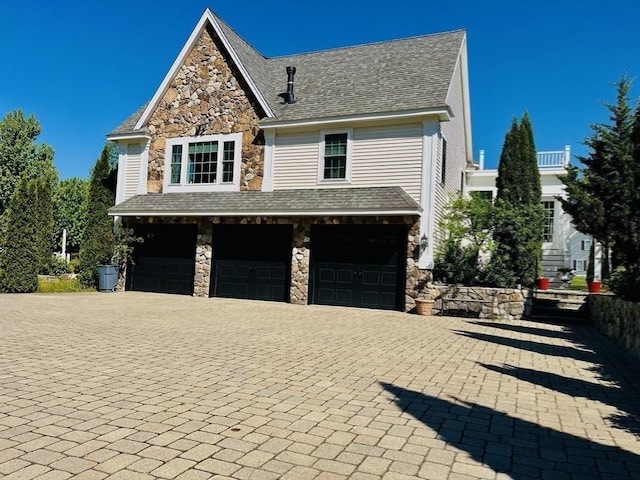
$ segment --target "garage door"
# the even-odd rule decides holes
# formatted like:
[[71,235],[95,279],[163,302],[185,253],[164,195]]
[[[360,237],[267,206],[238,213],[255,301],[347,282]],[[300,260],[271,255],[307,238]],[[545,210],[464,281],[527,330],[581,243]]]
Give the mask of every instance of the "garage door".
[[318,304],[363,307],[380,309],[403,310],[405,277],[406,227],[393,225],[357,226],[331,225],[313,225],[311,231],[311,271],[310,302]]
[[287,302],[289,298],[291,251],[293,230],[291,225],[214,225],[213,237],[214,266],[212,271],[210,295],[219,297],[279,301]]
[[197,225],[142,224],[133,226],[135,232],[144,239],[143,243],[135,245],[134,258],[135,263],[128,266],[127,285],[127,290],[164,293],[185,294],[189,295],[193,294],[193,288],[195,268],[195,255],[197,236]]

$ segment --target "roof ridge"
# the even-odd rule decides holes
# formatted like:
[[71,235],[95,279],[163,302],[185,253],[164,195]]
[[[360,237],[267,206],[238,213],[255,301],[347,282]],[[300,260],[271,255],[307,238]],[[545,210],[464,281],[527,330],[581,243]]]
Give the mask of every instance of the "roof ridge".
[[338,47],[316,50],[285,55],[281,55],[270,57],[264,57],[267,61],[274,60],[280,60],[292,57],[301,57],[303,56],[336,51],[349,50],[370,46],[403,42],[430,37],[437,36],[451,35],[452,34],[461,32],[466,33],[466,29],[461,28],[455,30],[426,34],[416,35],[408,37],[396,38],[388,40],[382,40],[369,42],[353,45],[349,45]]

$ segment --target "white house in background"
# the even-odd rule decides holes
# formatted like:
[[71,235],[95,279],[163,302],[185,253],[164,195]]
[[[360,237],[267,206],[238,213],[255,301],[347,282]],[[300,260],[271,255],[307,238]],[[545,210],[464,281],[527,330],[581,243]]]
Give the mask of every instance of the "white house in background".
[[[542,199],[545,215],[545,224],[542,263],[543,275],[553,280],[558,277],[558,268],[573,268],[579,276],[585,274],[591,238],[577,231],[571,222],[571,217],[563,211],[560,203],[555,197],[565,197],[564,186],[557,176],[565,174],[570,157],[570,146],[566,145],[564,150],[537,152],[542,190]],[[484,150],[480,150],[479,163],[467,170],[466,192],[481,192],[488,198],[494,199],[497,193],[496,180],[498,173],[497,169],[484,169]]]

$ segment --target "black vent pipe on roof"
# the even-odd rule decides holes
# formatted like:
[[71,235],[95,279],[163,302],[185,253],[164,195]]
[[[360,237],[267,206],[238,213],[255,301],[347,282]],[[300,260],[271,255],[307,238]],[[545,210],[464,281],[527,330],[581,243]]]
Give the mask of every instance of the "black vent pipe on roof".
[[296,72],[296,68],[291,66],[286,66],[287,80],[287,89],[286,93],[280,95],[284,98],[284,103],[291,104],[295,103],[294,86],[294,76]]

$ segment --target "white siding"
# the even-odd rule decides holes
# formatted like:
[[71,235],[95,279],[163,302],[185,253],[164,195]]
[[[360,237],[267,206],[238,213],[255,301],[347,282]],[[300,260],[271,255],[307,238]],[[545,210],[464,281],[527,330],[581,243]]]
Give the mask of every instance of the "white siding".
[[301,133],[287,134],[277,133],[274,146],[273,179],[274,190],[312,188],[317,187],[318,149],[319,132]]
[[140,144],[129,144],[127,147],[127,154],[124,181],[125,182],[124,189],[124,196],[123,201],[137,194],[140,182],[140,178],[142,155],[142,149]]
[[274,190],[285,189],[351,187],[392,186],[400,186],[417,201],[420,202],[420,191],[422,148],[422,124],[399,125],[353,128],[353,136],[351,174],[351,183],[337,183],[318,183],[320,131],[290,134],[277,133],[274,148],[273,175]]
[[392,126],[362,128],[354,129],[352,176],[352,186],[360,187],[383,186],[400,186],[419,203],[420,201],[420,191],[422,160],[422,124],[417,124]]
[[460,58],[455,69],[447,99],[447,103],[451,108],[453,115],[450,121],[441,123],[441,132],[447,143],[446,166],[445,184],[441,184],[442,142],[438,141],[435,182],[436,187],[435,204],[435,235],[436,241],[442,238],[442,234],[438,231],[437,224],[443,213],[443,207],[447,203],[450,193],[460,192],[460,173],[466,170],[467,160],[463,104],[463,94]]

